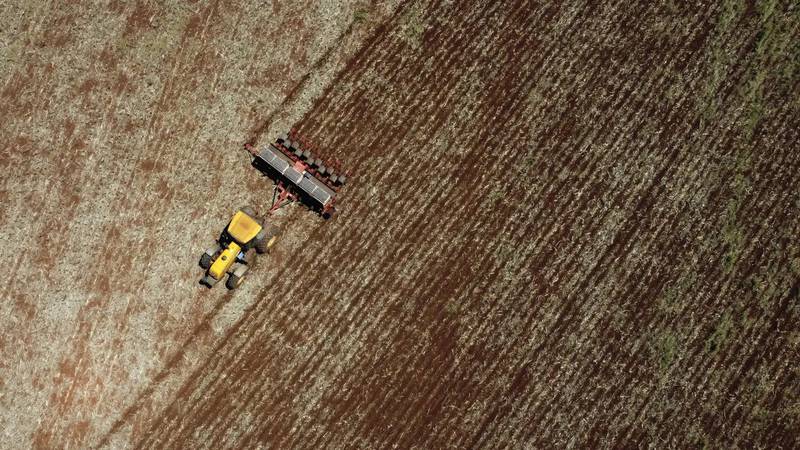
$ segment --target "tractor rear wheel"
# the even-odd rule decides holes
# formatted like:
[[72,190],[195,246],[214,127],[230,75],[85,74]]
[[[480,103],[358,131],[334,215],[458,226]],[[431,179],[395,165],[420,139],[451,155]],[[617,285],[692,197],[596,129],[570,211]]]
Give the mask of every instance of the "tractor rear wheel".
[[256,257],[256,251],[249,250],[247,251],[246,251],[243,259],[245,264],[249,266],[251,266],[255,263]]
[[202,269],[207,270],[211,267],[212,263],[212,256],[207,253],[203,253],[201,256],[199,264]]
[[264,233],[263,237],[257,240],[255,244],[255,247],[258,253],[268,253],[277,241],[280,234],[280,228],[273,224],[269,224],[264,226]]
[[233,290],[239,287],[240,287],[243,282],[245,277],[244,275],[240,276],[237,276],[236,274],[230,274],[226,282],[226,286],[228,289]]

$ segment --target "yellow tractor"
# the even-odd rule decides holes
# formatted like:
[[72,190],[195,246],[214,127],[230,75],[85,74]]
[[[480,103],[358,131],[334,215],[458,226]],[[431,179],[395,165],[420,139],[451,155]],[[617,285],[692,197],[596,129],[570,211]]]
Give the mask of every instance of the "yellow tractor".
[[268,253],[278,239],[279,229],[273,225],[266,225],[258,220],[252,208],[244,207],[236,212],[213,247],[209,248],[201,255],[200,265],[206,272],[200,282],[211,288],[228,273],[226,285],[228,289],[236,289],[241,285],[247,272],[255,260],[255,253]]

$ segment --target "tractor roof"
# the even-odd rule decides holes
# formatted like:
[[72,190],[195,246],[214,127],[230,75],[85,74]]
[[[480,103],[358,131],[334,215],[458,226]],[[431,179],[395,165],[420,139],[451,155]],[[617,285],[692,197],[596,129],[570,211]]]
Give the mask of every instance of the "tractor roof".
[[252,240],[262,230],[262,226],[253,218],[242,211],[238,211],[234,215],[228,227],[228,233],[239,243],[243,245]]

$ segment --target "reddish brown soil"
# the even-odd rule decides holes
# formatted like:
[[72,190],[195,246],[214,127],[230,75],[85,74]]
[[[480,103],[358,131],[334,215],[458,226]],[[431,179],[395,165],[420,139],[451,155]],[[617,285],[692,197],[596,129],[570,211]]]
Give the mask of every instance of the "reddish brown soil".
[[[218,356],[198,369],[138,445],[144,448],[192,441],[211,446],[340,447],[459,447],[642,446],[662,443],[790,447],[798,442],[796,344],[785,339],[797,331],[797,273],[785,271],[770,298],[760,298],[742,282],[766,264],[785,265],[796,251],[797,211],[798,122],[784,105],[788,92],[778,88],[770,100],[779,102],[748,141],[736,127],[736,111],[725,111],[713,124],[701,120],[692,82],[673,100],[665,93],[676,73],[703,74],[714,36],[717,10],[690,15],[666,34],[648,34],[653,16],[667,21],[670,14],[647,3],[594,6],[583,10],[521,2],[513,6],[482,2],[422,5],[426,24],[418,46],[408,41],[401,15],[373,37],[299,123],[300,131],[314,138],[358,173],[342,201],[343,216],[312,233],[307,246],[213,352]],[[726,274],[718,235],[733,193],[728,183],[734,169],[728,163],[740,148],[769,148],[753,155],[747,176],[755,185],[737,208],[745,240],[735,270]],[[659,373],[658,334],[677,336],[677,356]],[[676,311],[657,307],[661,297],[690,274],[691,290],[680,292]],[[735,316],[731,340],[718,348],[714,337],[721,318]],[[722,107],[736,109],[735,93],[721,91]],[[728,83],[739,84],[748,71],[735,66]],[[699,190],[704,198],[693,205],[684,197]],[[762,242],[786,235],[767,252]],[[757,386],[759,376],[769,380],[769,389]],[[748,48],[748,36],[735,44]]]
[[[179,43],[136,44],[135,36],[171,22],[152,18],[152,4],[112,5],[121,47],[100,46],[81,55],[98,65],[60,90],[71,74],[45,70],[57,53],[44,53],[6,77],[3,112],[17,118],[3,128],[6,145],[0,164],[26,181],[2,183],[4,259],[20,260],[22,233],[42,244],[23,274],[42,277],[42,284],[26,291],[18,279],[4,287],[3,325],[20,327],[0,336],[3,365],[4,421],[19,428],[22,447],[251,448],[374,448],[733,447],[793,448],[800,445],[800,244],[800,129],[797,67],[791,63],[800,20],[790,5],[732,7],[730,2],[699,8],[645,2],[605,2],[582,6],[545,2],[429,1],[352,6],[324,40],[313,33],[326,15],[308,4],[299,18],[275,3],[273,26],[262,30],[256,11],[221,2],[202,3],[180,12]],[[265,209],[270,185],[257,177],[239,149],[244,140],[263,144],[292,124],[354,173],[341,196],[339,217],[327,223],[294,205],[274,218],[286,229],[285,241],[238,293],[200,290],[195,259],[233,207],[249,202]],[[33,15],[56,23],[81,24],[79,11]],[[48,96],[79,110],[68,117],[42,110]],[[75,50],[80,36],[52,36],[54,46]],[[94,265],[82,272],[66,264],[88,253]],[[301,29],[289,40],[280,29]],[[29,116],[44,129],[27,129]],[[352,20],[363,7],[368,20]]]

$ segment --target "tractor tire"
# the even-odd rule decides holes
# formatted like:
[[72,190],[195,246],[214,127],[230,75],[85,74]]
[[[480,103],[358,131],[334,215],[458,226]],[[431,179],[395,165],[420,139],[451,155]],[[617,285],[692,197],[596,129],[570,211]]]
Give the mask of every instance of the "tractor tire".
[[241,277],[234,274],[230,274],[226,282],[226,286],[229,290],[233,290],[236,289],[241,286],[245,278],[245,276],[241,276]]
[[258,253],[268,253],[277,241],[280,234],[280,228],[275,225],[270,224],[264,226],[264,235],[261,239],[257,240],[255,244],[255,248]]
[[249,206],[245,206],[239,209],[247,215],[255,219],[256,217],[254,208],[253,208]]
[[246,265],[251,266],[255,263],[257,251],[247,250],[245,253],[243,260]]
[[203,253],[201,256],[199,264],[202,269],[207,270],[211,267],[213,261],[211,255],[207,254],[208,253]]
[[202,284],[208,287],[209,289],[214,287],[218,280],[214,279],[214,278],[207,274],[200,280],[200,284]]

